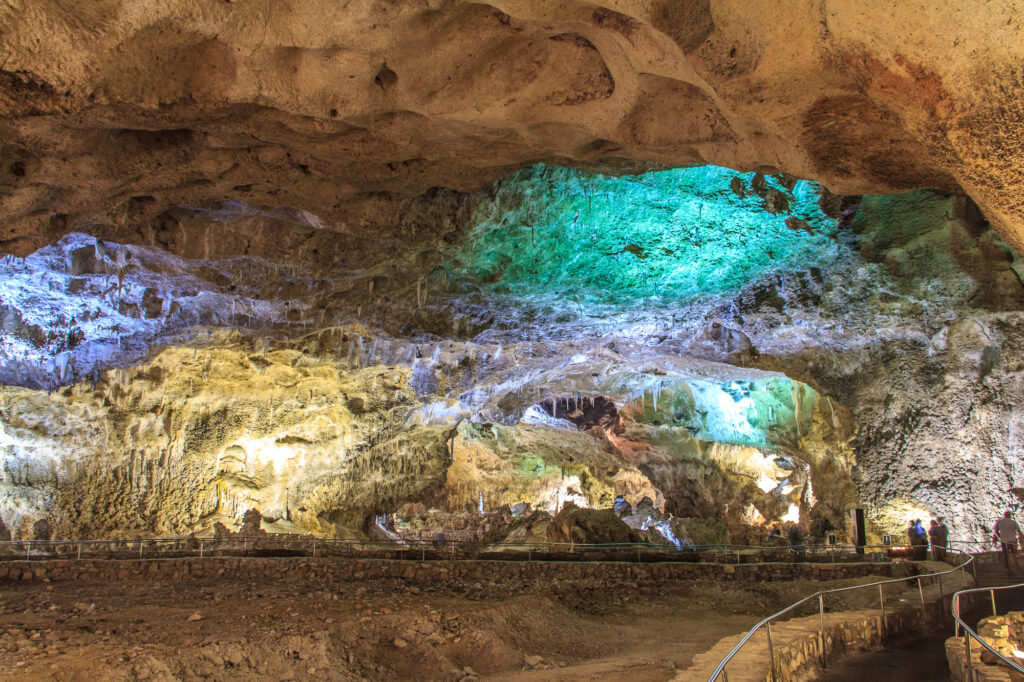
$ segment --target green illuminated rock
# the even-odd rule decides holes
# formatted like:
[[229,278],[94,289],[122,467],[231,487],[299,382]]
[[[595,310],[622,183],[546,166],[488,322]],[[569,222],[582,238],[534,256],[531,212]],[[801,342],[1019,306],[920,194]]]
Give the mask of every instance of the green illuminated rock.
[[577,170],[538,165],[501,179],[493,188],[493,199],[478,208],[471,240],[447,263],[457,285],[520,297],[549,297],[567,301],[612,304],[647,298],[666,301],[688,300],[700,295],[732,292],[772,272],[797,270],[829,263],[836,257],[834,237],[837,224],[819,207],[820,185],[788,177],[736,172],[712,166],[652,172],[641,175],[613,177],[590,174]]

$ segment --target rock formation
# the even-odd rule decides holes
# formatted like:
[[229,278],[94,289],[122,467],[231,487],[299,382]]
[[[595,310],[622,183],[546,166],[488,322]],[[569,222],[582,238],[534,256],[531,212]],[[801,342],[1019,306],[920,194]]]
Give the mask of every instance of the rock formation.
[[[849,507],[867,504],[876,532],[898,529],[907,516],[945,515],[956,539],[980,539],[993,513],[1021,501],[1020,377],[1024,224],[1021,193],[1020,13],[1010,0],[935,8],[842,0],[771,7],[719,0],[598,3],[331,2],[304,0],[280,3],[86,2],[43,0],[0,8],[0,430],[0,526],[24,539],[40,521],[58,537],[230,531],[259,512],[267,531],[359,536],[378,529],[376,518],[415,507],[416,533],[447,528],[509,538],[576,537],[568,516],[600,518],[621,497],[630,523],[671,537],[756,540],[752,530],[779,519],[798,519],[814,532],[843,528]],[[537,513],[487,515],[524,504]]]

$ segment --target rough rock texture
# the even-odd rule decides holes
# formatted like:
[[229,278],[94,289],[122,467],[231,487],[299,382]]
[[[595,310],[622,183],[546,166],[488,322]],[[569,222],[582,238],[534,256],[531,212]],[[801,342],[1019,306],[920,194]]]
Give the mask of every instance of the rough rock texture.
[[[616,495],[637,502],[649,495],[671,512],[693,516],[696,512],[737,523],[776,518],[795,509],[837,525],[853,494],[849,441],[854,431],[847,411],[781,375],[697,361],[661,358],[656,374],[626,372],[630,357],[592,349],[589,361],[572,360],[555,344],[534,355],[510,346],[500,360],[476,345],[448,343],[430,361],[413,357],[417,346],[392,339],[367,337],[364,328],[325,329],[295,343],[270,346],[221,331],[202,348],[168,347],[147,364],[99,373],[96,382],[84,381],[49,394],[35,389],[0,388],[0,518],[23,535],[36,519],[49,519],[60,537],[204,531],[221,521],[238,525],[258,508],[270,530],[344,534],[366,531],[373,518],[411,502],[425,502],[452,513],[522,503],[554,512],[569,501],[588,507],[610,507]],[[619,406],[622,433],[594,426],[583,432],[564,418],[531,425],[527,406],[551,394],[579,404],[584,382]],[[824,505],[811,493],[811,480],[818,495],[829,491]]]
[[[249,2],[20,0],[0,8],[0,251],[16,255],[0,264],[0,516],[22,538],[39,519],[59,535],[204,530],[258,507],[270,530],[385,533],[371,519],[413,502],[450,515],[526,502],[555,514],[564,503],[608,507],[616,497],[688,519],[754,525],[798,512],[824,530],[860,499],[886,529],[906,514],[947,516],[955,538],[977,538],[997,510],[1020,501],[1020,333],[1024,267],[1009,246],[1024,247],[1020,10],[1016,1],[887,4],[878,0],[540,2]],[[492,180],[539,161],[617,174],[710,161],[752,173],[693,182],[634,180],[600,185],[532,168],[492,186]],[[592,285],[605,290],[588,298],[575,287],[598,270]],[[615,214],[614,206],[636,201],[637,211]],[[920,189],[898,197],[859,194]],[[540,523],[511,532],[537,536]]]
[[[51,520],[57,536],[180,532],[236,523],[249,508],[259,507],[270,531],[366,532],[374,517],[413,502],[452,516],[523,503],[554,514],[568,501],[583,507],[610,507],[618,495],[634,506],[647,496],[680,537],[710,536],[697,521],[755,525],[798,512],[814,531],[841,525],[854,500],[867,504],[881,531],[899,531],[908,516],[946,515],[955,539],[981,538],[993,514],[1019,500],[1022,439],[1013,406],[1019,403],[1021,286],[1018,259],[964,197],[921,191],[895,197],[834,198],[830,212],[854,205],[807,269],[778,270],[740,288],[682,301],[631,296],[598,305],[565,300],[564,291],[490,293],[468,276],[444,282],[441,250],[368,256],[316,238],[308,216],[292,212],[260,214],[234,207],[183,213],[177,234],[191,258],[170,255],[165,248],[128,246],[75,234],[28,257],[0,262],[0,379],[14,386],[0,390],[1,518],[20,537],[41,517]],[[501,215],[485,196],[444,193],[422,203],[416,228],[469,253],[477,248],[479,231],[453,227],[457,222]],[[232,258],[231,240],[257,229],[277,230],[281,243],[332,248],[335,263],[317,264],[314,250]],[[751,175],[738,190],[787,192],[787,178]],[[543,527],[510,528],[509,537],[547,537]],[[641,256],[629,251],[605,256],[630,267]],[[737,249],[750,245],[743,231],[728,236]],[[730,181],[723,196],[739,196]]]
[[964,189],[1012,245],[1024,247],[1024,201],[1022,197],[1021,13],[1017,1],[925,3],[839,0],[755,4],[732,0],[539,3],[525,0],[484,3],[437,0],[337,3],[320,0],[230,3],[19,0],[0,9],[0,209],[6,217],[0,236],[3,250],[24,256],[85,223],[120,227],[174,214],[176,206],[202,207],[228,199],[312,211],[335,234],[363,236],[394,235],[404,201],[434,187],[475,190],[512,169],[542,160],[616,170],[706,162],[746,169],[771,168],[822,181],[834,192],[863,193],[916,188]]

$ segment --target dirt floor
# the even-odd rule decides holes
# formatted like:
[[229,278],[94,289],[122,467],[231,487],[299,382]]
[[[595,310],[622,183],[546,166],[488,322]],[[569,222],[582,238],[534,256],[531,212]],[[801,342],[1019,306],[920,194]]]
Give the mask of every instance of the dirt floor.
[[279,581],[255,583],[220,580],[27,583],[0,585],[0,678],[7,680],[386,680],[390,679],[447,680],[668,680],[721,638],[748,628],[762,616],[820,588],[821,583],[802,581],[743,585],[702,582],[667,583],[658,587],[563,581],[536,586],[507,580],[497,583],[442,584],[422,591],[396,580],[326,584],[295,575]]

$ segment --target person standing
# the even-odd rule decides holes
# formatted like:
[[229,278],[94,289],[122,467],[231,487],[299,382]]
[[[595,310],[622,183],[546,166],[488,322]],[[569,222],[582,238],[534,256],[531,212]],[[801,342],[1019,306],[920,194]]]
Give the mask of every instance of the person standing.
[[806,558],[806,548],[804,544],[804,538],[802,529],[798,523],[791,523],[788,532],[788,536],[791,546],[791,550],[796,556],[797,560],[802,561]]
[[918,520],[915,519],[910,521],[910,525],[906,526],[906,539],[911,548],[918,543]]
[[912,560],[919,561],[927,559],[927,547],[928,543],[927,534],[918,518],[911,521],[907,530],[908,538],[911,548],[910,556]]
[[999,543],[1001,546],[1003,561],[1007,570],[1010,570],[1010,553],[1016,553],[1018,546],[1018,538],[1023,534],[1017,521],[1013,519],[1010,511],[1006,511],[1003,517],[997,521],[994,527],[993,541]]
[[923,561],[927,559],[929,541],[927,532],[920,519],[915,521],[915,531],[917,538],[917,549],[915,552],[915,560]]
[[931,543],[933,558],[937,561],[944,561],[948,544],[948,529],[943,522],[942,517],[938,520],[932,519],[928,533]]

